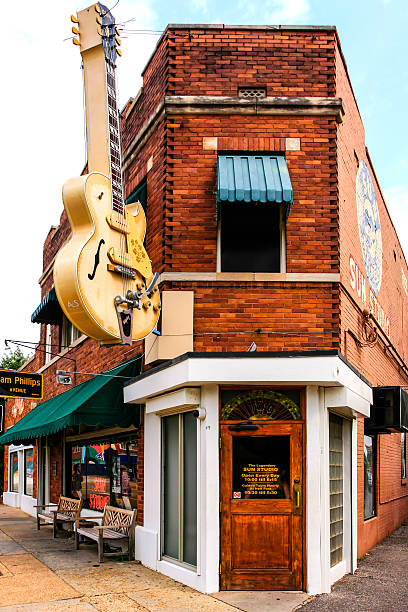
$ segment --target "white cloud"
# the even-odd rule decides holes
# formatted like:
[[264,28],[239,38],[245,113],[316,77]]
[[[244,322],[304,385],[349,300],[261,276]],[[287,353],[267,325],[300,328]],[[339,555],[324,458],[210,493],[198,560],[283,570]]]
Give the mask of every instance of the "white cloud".
[[310,10],[309,0],[265,0],[261,6],[255,3],[249,3],[248,0],[240,0],[237,7],[237,12],[240,16],[240,22],[245,23],[259,23],[263,24],[267,23],[275,25],[285,24],[293,24],[306,18]]
[[[272,0],[272,3],[268,2],[266,4],[266,13],[265,15],[270,23],[282,24],[285,23],[292,23],[306,17],[310,10],[310,6],[308,0]],[[268,11],[272,8],[271,12]]]
[[408,261],[408,233],[405,228],[408,228],[408,185],[395,185],[384,190],[384,192],[386,203],[396,230],[407,261]]

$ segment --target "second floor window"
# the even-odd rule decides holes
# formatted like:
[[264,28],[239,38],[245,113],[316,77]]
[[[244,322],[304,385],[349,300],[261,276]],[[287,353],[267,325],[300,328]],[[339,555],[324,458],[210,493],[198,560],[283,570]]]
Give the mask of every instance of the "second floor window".
[[217,209],[219,221],[218,242],[218,258],[217,269],[222,272],[279,273],[285,271],[285,234],[286,222],[293,200],[293,192],[285,155],[252,153],[243,155],[229,154],[219,154],[218,161]]
[[81,336],[81,332],[63,315],[62,321],[61,338],[61,350],[69,346],[76,340]]

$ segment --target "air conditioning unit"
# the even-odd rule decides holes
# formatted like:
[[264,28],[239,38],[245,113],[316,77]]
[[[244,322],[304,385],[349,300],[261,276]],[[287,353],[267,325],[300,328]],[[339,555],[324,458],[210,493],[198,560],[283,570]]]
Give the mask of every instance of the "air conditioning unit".
[[380,433],[403,432],[408,431],[408,394],[401,386],[386,386],[382,387],[373,387],[373,404],[371,405],[370,418],[365,420],[365,433]]

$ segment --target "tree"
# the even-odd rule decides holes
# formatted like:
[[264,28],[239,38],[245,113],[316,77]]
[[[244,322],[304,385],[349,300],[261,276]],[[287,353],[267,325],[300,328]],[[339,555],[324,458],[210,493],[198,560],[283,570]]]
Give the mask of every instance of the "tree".
[[18,346],[15,350],[8,353],[3,354],[3,356],[0,361],[0,368],[6,369],[17,370],[29,359],[29,355],[25,355]]

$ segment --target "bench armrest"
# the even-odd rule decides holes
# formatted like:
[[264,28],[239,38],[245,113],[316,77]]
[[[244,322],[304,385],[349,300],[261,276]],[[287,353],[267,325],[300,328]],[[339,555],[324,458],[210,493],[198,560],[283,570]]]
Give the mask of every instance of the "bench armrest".
[[58,504],[56,503],[52,503],[54,504],[45,504],[35,505],[32,507],[36,508],[40,508],[53,507],[58,507]]

